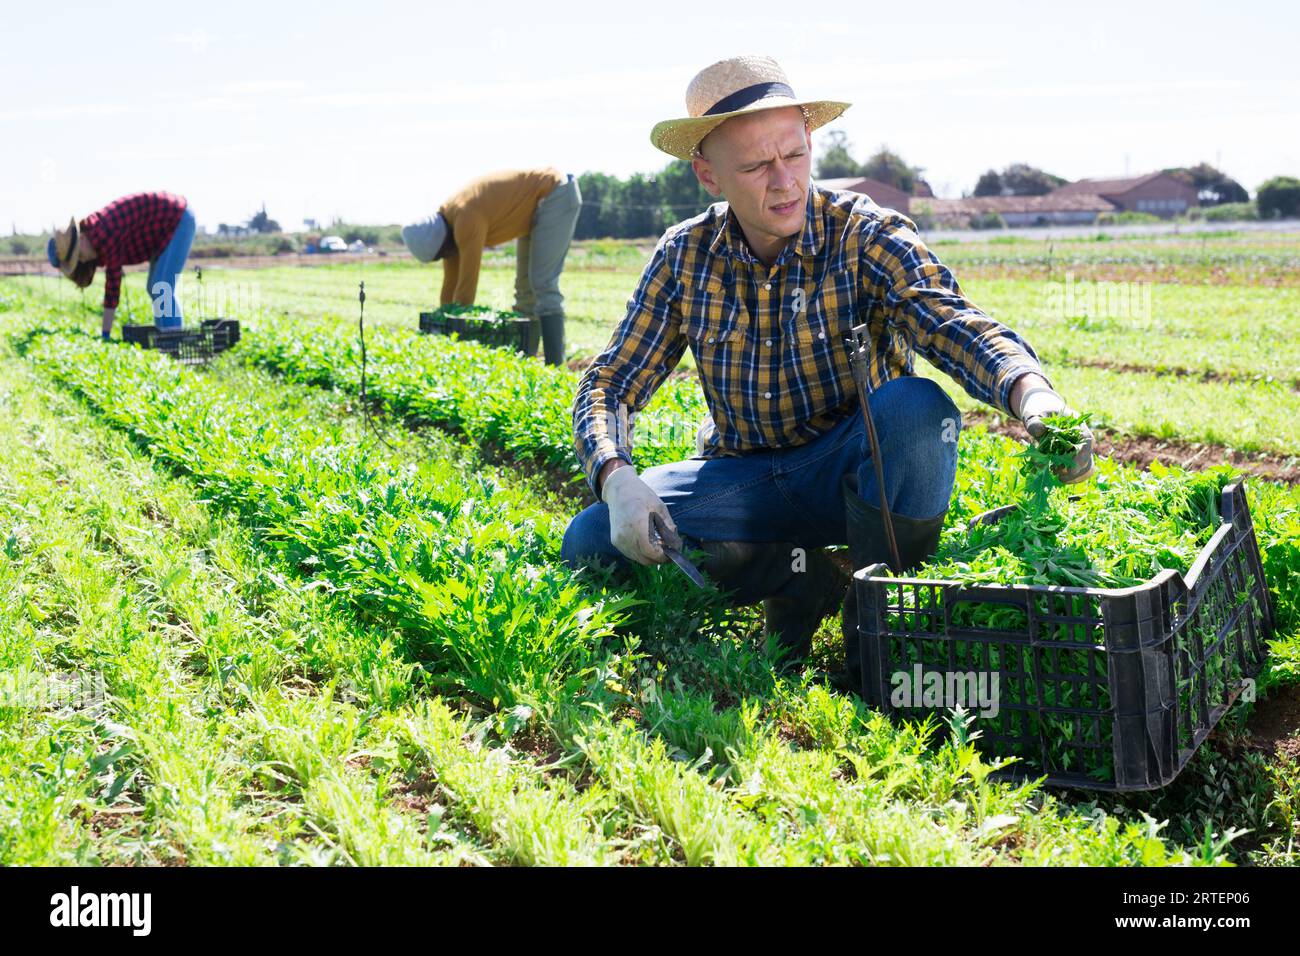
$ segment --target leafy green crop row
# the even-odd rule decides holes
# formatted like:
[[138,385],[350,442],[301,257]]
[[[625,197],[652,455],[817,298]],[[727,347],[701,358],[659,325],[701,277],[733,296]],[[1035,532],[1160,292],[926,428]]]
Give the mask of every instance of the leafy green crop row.
[[47,336],[32,345],[29,357],[96,403],[102,415],[146,443],[152,454],[188,474],[212,501],[240,512],[280,553],[288,565],[312,573],[324,587],[345,593],[368,617],[398,628],[413,655],[428,662],[430,680],[452,684],[484,701],[515,702],[554,680],[585,679],[597,662],[597,644],[610,633],[624,599],[593,600],[549,560],[548,543],[520,505],[488,478],[471,479],[440,461],[405,468],[343,456],[338,424],[272,421],[178,369],[164,358],[142,356],[122,347],[87,353],[85,342]]
[[[579,476],[572,438],[571,408],[578,375],[567,370],[519,360],[509,353],[472,343],[380,329],[367,336],[368,393],[395,412],[413,420],[453,428],[476,441],[542,465],[575,479]],[[345,329],[316,326],[308,336],[284,326],[259,323],[256,334],[240,344],[240,359],[277,371],[293,381],[359,392],[360,352],[357,337]],[[695,382],[678,379],[666,384],[636,422],[634,459],[641,469],[692,455],[696,428],[706,409]]]

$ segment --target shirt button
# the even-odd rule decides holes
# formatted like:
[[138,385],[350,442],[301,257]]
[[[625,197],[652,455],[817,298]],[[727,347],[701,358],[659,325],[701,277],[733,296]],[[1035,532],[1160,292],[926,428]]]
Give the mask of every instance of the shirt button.
[[709,337],[709,341],[711,342],[713,341],[713,337],[711,334]]
[[764,393],[764,397],[765,399],[769,399],[772,397],[772,393],[769,391],[765,392]]
[[765,342],[765,346],[771,347],[772,343],[772,339],[766,339]]
[[772,286],[773,285],[769,282],[764,285],[764,290],[769,291],[771,290]]
[[820,339],[824,339],[825,337],[825,333],[823,332],[819,332],[818,337]]

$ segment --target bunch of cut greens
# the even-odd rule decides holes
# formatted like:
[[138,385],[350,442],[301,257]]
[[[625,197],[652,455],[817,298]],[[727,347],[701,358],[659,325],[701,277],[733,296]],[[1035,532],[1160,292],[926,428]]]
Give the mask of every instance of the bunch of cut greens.
[[923,570],[924,575],[968,582],[1119,588],[1143,584],[1165,568],[1186,572],[1220,523],[1218,504],[1223,487],[1233,479],[1233,469],[1223,467],[1198,474],[1154,469],[1150,472],[1119,468],[1103,461],[1097,480],[1063,489],[1056,472],[1071,465],[1084,440],[1085,415],[1055,415],[1044,418],[1045,432],[1017,455],[1025,499],[999,521],[948,530],[934,559]]
[[1088,484],[1042,493],[1041,504],[1032,500],[1012,510],[996,522],[947,529],[935,556],[917,575],[966,582],[1123,588],[1143,584],[1166,567],[1185,573],[1218,526],[1221,490],[1235,477],[1231,468],[1221,467],[1197,474],[1160,469],[1149,472],[1121,468],[1103,459],[1096,479]]
[[453,303],[439,307],[434,314],[443,317],[452,317],[470,319],[477,321],[497,323],[513,321],[524,317],[521,313],[498,309],[483,305],[465,305]]
[[1044,417],[1042,421],[1045,431],[1017,456],[1021,463],[1020,469],[1032,509],[1036,511],[1044,511],[1050,491],[1061,483],[1056,472],[1071,467],[1085,439],[1084,430],[1089,421],[1086,414],[1065,415],[1057,414]]

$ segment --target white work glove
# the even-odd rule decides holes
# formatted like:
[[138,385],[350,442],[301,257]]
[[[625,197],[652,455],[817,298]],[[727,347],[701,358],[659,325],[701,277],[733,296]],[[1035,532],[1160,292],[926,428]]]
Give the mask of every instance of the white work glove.
[[[1039,386],[1032,387],[1022,396],[1019,416],[1030,436],[1036,440],[1045,433],[1044,417],[1057,414],[1072,415],[1077,414],[1066,405],[1062,397],[1052,389]],[[1089,477],[1094,472],[1093,455],[1093,435],[1085,424],[1083,430],[1084,439],[1075,456],[1073,464],[1067,468],[1054,470],[1057,477],[1063,484],[1076,483]]]
[[708,442],[709,436],[714,432],[715,428],[713,421],[710,415],[705,415],[697,429],[695,452],[695,457],[702,457]]
[[604,480],[602,487],[602,498],[609,508],[611,539],[615,547],[629,559],[643,565],[662,563],[668,560],[662,549],[651,536],[651,514],[659,514],[668,533],[665,543],[680,551],[681,541],[667,508],[659,497],[637,474],[635,468],[627,464],[614,469]]

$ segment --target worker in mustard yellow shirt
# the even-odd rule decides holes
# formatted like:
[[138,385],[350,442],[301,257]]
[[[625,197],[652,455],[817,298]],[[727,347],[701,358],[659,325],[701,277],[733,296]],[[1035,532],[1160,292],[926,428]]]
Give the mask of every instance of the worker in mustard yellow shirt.
[[403,228],[401,236],[410,253],[422,262],[442,261],[445,269],[440,304],[474,304],[483,248],[517,239],[515,311],[540,320],[545,362],[559,366],[565,358],[563,297],[558,284],[581,205],[581,196],[576,178],[550,167],[541,169],[499,171],[474,180],[444,202],[435,215]]

